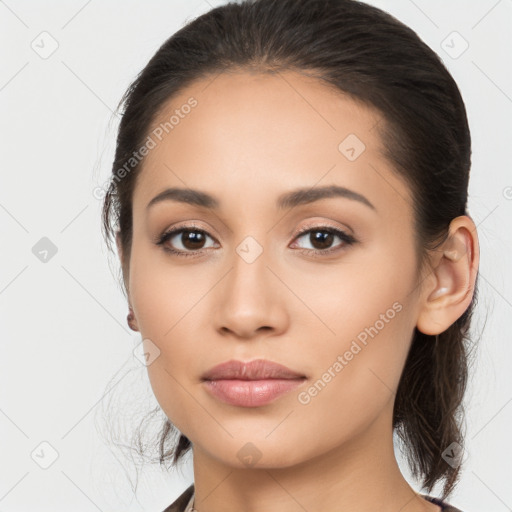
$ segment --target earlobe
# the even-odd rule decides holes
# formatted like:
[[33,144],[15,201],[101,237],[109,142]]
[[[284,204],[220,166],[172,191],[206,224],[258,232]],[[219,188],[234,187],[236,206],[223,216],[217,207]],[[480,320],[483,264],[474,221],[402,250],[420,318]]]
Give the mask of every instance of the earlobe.
[[139,331],[139,330],[132,307],[130,305],[129,310],[129,312],[127,316],[127,322],[129,327],[134,331]]
[[430,288],[425,290],[426,297],[423,301],[417,322],[417,329],[427,335],[439,334],[447,329],[465,312],[472,300],[479,260],[478,243],[476,227],[471,219],[467,216],[460,216],[453,220],[450,226],[450,235],[441,249],[442,254],[433,270],[433,279],[428,280]]

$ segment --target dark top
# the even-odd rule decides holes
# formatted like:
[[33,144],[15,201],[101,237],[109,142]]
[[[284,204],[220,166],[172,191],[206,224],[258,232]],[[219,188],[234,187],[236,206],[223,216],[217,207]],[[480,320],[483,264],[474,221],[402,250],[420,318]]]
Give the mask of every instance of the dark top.
[[[194,492],[194,484],[191,484],[173,503],[166,508],[163,512],[184,512],[186,507],[190,500]],[[458,509],[444,502],[437,498],[425,495],[420,495],[425,499],[441,507],[443,512],[463,512]]]

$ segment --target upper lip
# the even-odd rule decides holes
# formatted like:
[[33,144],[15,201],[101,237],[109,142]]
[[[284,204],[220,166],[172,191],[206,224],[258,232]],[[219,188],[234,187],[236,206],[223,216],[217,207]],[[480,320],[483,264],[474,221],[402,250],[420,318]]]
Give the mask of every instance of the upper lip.
[[203,380],[237,379],[244,380],[281,379],[290,379],[305,378],[305,375],[296,372],[280,364],[267,360],[261,359],[257,359],[249,362],[245,362],[234,360],[227,361],[212,368],[202,375]]

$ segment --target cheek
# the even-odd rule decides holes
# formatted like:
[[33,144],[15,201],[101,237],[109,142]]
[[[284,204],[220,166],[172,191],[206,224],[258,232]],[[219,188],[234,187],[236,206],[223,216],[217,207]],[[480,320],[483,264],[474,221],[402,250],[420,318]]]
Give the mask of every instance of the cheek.
[[176,265],[171,266],[165,254],[159,254],[160,251],[134,243],[130,266],[130,298],[136,315],[141,338],[148,341],[143,342],[157,355],[147,367],[149,379],[155,396],[162,409],[178,428],[190,421],[201,412],[194,409],[194,405],[185,389],[189,389],[190,381],[198,378],[196,369],[201,367],[199,343],[193,343],[198,333],[194,330],[198,317],[206,314],[200,303],[211,286],[202,270],[194,271],[193,276]]
[[[340,317],[334,328],[338,333],[337,337],[316,346],[316,350],[309,351],[310,363],[315,369],[308,388],[298,395],[295,419],[298,432],[298,440],[312,431],[321,431],[322,435],[308,436],[310,444],[308,448],[311,454],[328,451],[331,445],[341,445],[364,431],[382,414],[387,414],[391,423],[392,406],[409,347],[411,335],[406,305],[395,304],[395,308],[383,309],[374,304],[363,315],[360,311],[358,317]],[[385,320],[378,318],[382,311]]]
[[208,291],[208,278],[207,271],[204,267],[198,266],[192,271],[181,266],[160,248],[154,248],[141,242],[134,244],[130,266],[130,296],[137,319],[141,335],[148,338],[162,339],[172,337],[181,324],[188,322],[186,318]]
[[361,259],[356,263],[351,260],[328,275],[316,277],[314,287],[311,282],[307,288],[301,288],[301,295],[308,298],[308,305],[323,322],[314,319],[318,334],[310,339],[315,339],[315,351],[305,345],[311,356],[309,363],[319,384],[304,397],[304,401],[318,402],[319,410],[329,411],[329,402],[343,407],[349,405],[361,416],[374,413],[388,401],[396,391],[409,348],[414,325],[414,312],[409,294],[413,282],[415,269],[411,255],[398,255],[399,250],[392,251],[388,249]]
[[385,292],[352,296],[350,288],[346,282],[345,293],[336,295],[336,299],[317,305],[331,332],[314,337],[316,348],[312,355],[315,361],[312,365],[317,378],[329,379],[329,375],[324,375],[329,371],[341,376],[334,379],[341,385],[341,380],[352,390],[363,396],[370,396],[375,387],[386,387],[393,390],[396,386],[410,345],[412,330],[412,311],[403,294]]
[[304,297],[304,301],[313,315],[309,315],[311,324],[315,326],[321,336],[326,342],[337,343],[341,347],[347,342],[355,338],[363,343],[375,336],[379,338],[390,338],[394,328],[400,330],[398,326],[405,316],[405,305],[411,298],[407,296],[410,290],[413,277],[412,269],[408,272],[407,266],[392,265],[385,261],[381,256],[377,259],[364,258],[366,261],[356,265],[351,262],[303,279],[294,278],[295,284],[294,291],[300,297]]

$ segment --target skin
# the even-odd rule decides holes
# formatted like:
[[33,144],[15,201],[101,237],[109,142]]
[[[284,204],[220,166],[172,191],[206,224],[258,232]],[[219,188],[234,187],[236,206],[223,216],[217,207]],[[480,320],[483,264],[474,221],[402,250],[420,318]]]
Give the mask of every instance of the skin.
[[[441,509],[417,495],[400,472],[393,449],[392,414],[395,394],[415,327],[428,334],[441,333],[463,314],[471,301],[479,260],[476,226],[467,215],[452,220],[446,256],[441,249],[431,255],[433,269],[420,273],[416,263],[410,191],[384,158],[376,124],[382,120],[379,113],[303,74],[288,72],[272,76],[240,71],[198,81],[171,100],[155,124],[163,122],[193,95],[199,103],[147,156],[133,195],[133,238],[129,262],[125,278],[137,328],[148,347],[158,347],[160,353],[147,368],[152,388],[165,414],[193,443],[195,507],[199,512],[275,512],[359,510],[404,512],[437,511]],[[307,376],[305,384],[264,407],[246,408],[225,404],[210,396],[201,381],[201,373],[228,359],[250,360],[259,358],[274,360]],[[403,307],[308,404],[299,403],[298,394],[314,385],[365,328],[374,325],[397,301]],[[284,210],[276,208],[278,195],[298,187],[319,187],[334,184],[346,187],[367,197],[376,210],[349,198],[334,197]],[[189,187],[214,195],[222,206],[216,211],[174,201],[161,202],[146,210],[149,201],[167,187]],[[180,234],[165,244],[197,255],[189,258],[171,255],[153,241],[168,228],[189,225],[191,221],[207,234],[203,245],[186,246]],[[308,234],[296,237],[301,227],[323,228],[329,226],[353,234],[357,242],[349,246],[336,236],[324,247],[340,249],[328,255],[301,254],[298,249],[321,249]],[[357,159],[350,162],[338,149],[339,144],[352,132],[367,146]],[[235,251],[248,235],[254,238],[264,252],[250,264]],[[237,454],[249,442],[258,449],[260,458],[251,467]]]

